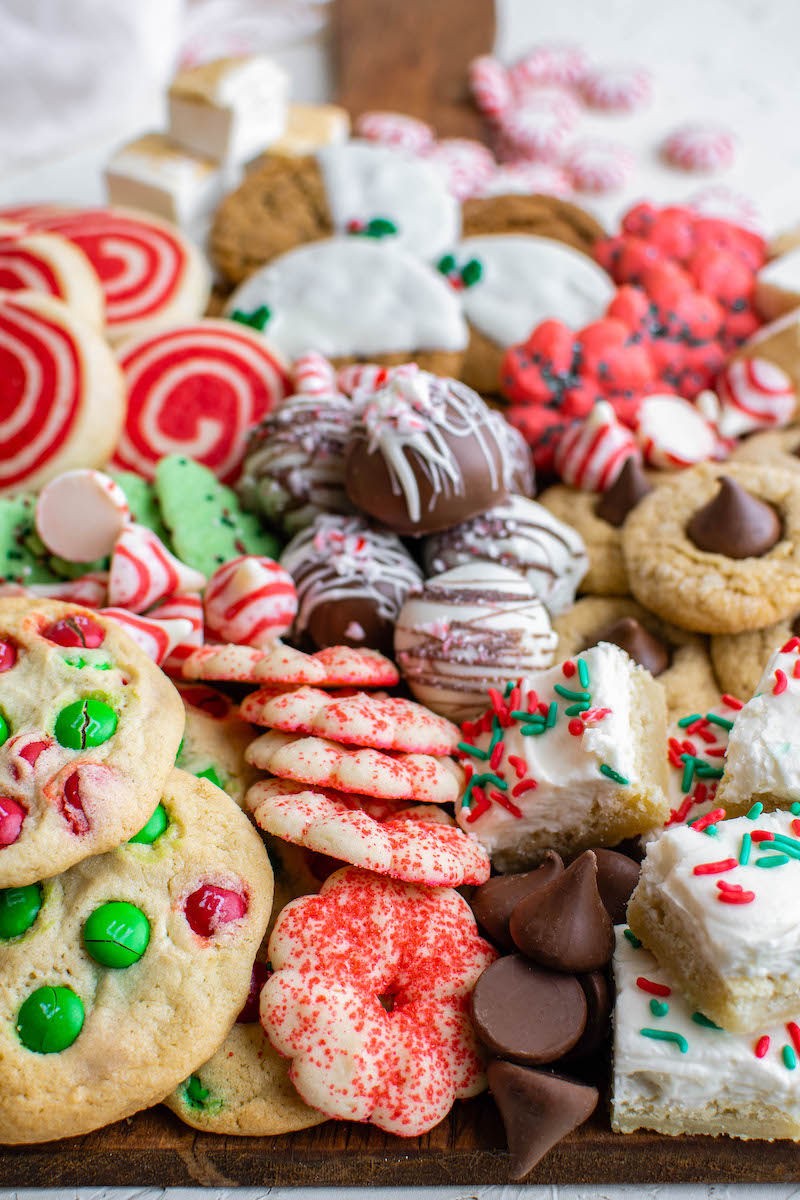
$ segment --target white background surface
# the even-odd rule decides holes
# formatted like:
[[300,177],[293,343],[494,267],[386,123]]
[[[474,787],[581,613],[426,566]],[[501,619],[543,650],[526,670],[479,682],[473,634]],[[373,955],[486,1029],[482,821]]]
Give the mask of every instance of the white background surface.
[[[796,61],[800,44],[800,0],[672,0],[663,4],[641,0],[498,0],[500,23],[498,52],[509,61],[540,40],[580,41],[598,61],[644,63],[654,74],[654,104],[638,118],[588,119],[578,133],[623,141],[636,152],[639,167],[626,194],[600,207],[605,216],[646,195],[661,201],[683,198],[707,183],[662,169],[654,152],[660,139],[673,126],[686,119],[711,119],[730,125],[738,138],[738,158],[733,170],[713,179],[753,196],[770,232],[800,223],[800,78]],[[241,1189],[236,1200],[323,1200],[379,1200],[410,1195],[425,1200],[687,1200],[800,1200],[800,1186],[733,1186],[700,1184],[691,1186],[579,1187],[503,1187],[399,1190],[369,1189],[330,1190]],[[159,92],[142,88],[134,114],[121,102],[111,109],[103,129],[76,148],[49,154],[46,162],[0,171],[0,204],[48,199],[88,203],[103,200],[100,170],[111,146],[156,119],[160,108]],[[292,73],[294,99],[317,100],[329,94],[330,80],[324,33],[282,45],[274,54]],[[112,1196],[117,1200],[223,1200],[231,1194],[217,1190],[87,1189],[79,1191],[0,1191],[0,1200],[97,1200]],[[77,12],[132,4],[129,0],[0,0],[0,42],[4,20],[58,12],[74,24]],[[13,121],[19,137],[25,138],[24,95],[14,98],[0,86],[0,130]],[[180,0],[132,0],[141,20],[149,7],[157,15],[162,40],[169,32]],[[41,20],[41,36],[47,36],[47,20]],[[4,142],[0,133],[0,168]]]

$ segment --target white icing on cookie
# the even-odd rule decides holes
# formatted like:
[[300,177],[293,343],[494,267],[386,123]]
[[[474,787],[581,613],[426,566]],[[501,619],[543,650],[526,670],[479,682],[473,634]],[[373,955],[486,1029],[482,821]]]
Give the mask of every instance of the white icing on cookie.
[[400,248],[368,238],[348,237],[313,242],[280,256],[248,278],[234,293],[225,311],[229,314],[238,309],[249,313],[266,304],[272,313],[265,329],[272,345],[294,360],[312,347],[327,357],[368,356],[429,350],[460,351],[467,345],[467,330],[457,297],[440,275]]
[[454,197],[449,194],[440,173],[434,165],[396,149],[355,140],[341,145],[325,146],[318,151],[317,159],[322,175],[334,229],[338,234],[347,232],[349,222],[356,220],[366,225],[372,218],[386,218],[398,228],[394,243],[425,260],[435,261],[460,235],[460,208]]
[[455,253],[459,265],[473,258],[482,263],[481,279],[460,293],[465,314],[469,322],[498,345],[506,347],[526,339],[537,325],[546,318],[558,320],[576,329],[601,317],[614,295],[614,286],[608,275],[586,255],[553,239],[517,234],[497,234],[463,239]]

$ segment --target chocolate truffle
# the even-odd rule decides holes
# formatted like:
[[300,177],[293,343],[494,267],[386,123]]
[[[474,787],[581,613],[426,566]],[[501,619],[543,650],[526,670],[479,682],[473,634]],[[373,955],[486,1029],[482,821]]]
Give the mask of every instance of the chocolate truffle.
[[458,722],[479,716],[489,705],[488,688],[500,688],[528,673],[551,665],[558,641],[545,608],[535,595],[530,583],[516,571],[484,561],[475,561],[429,579],[420,592],[408,597],[397,619],[394,642],[396,662],[415,698],[436,712]]
[[298,594],[298,611],[294,628],[295,636],[300,639],[307,637],[319,649],[335,645],[361,646],[391,652],[394,621],[410,590],[422,584],[422,574],[400,540],[394,534],[372,528],[362,517],[341,517],[319,514],[310,526],[295,536],[282,553],[280,564],[292,575]]
[[528,579],[536,594],[552,615],[565,611],[573,604],[576,590],[588,568],[588,559],[585,546],[577,531],[556,517],[543,506],[521,495],[512,495],[505,501],[480,515],[427,539],[423,548],[424,565],[431,575],[466,563],[485,560],[519,571]]
[[512,486],[513,466],[506,452],[506,439],[483,399],[460,381],[438,377],[411,365],[394,371],[385,386],[364,397],[350,437],[346,463],[346,489],[353,504],[396,533],[414,536],[445,529],[503,501]]
[[309,525],[319,512],[348,514],[354,510],[346,495],[344,483],[346,445],[356,409],[349,398],[336,393],[322,395],[298,394],[288,398],[250,433],[238,490],[244,504],[290,536]]

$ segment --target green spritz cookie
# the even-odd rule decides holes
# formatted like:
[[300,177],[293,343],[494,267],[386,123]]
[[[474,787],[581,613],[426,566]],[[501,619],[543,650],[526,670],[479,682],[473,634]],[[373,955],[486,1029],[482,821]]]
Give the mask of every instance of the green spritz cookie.
[[150,481],[132,472],[110,469],[106,473],[119,485],[124,494],[134,521],[152,530],[167,547],[171,549],[171,544],[168,532],[162,518],[154,486]]
[[169,530],[175,554],[184,562],[209,576],[221,565],[242,554],[277,558],[281,546],[275,535],[264,529],[258,517],[243,510],[235,493],[219,482],[208,468],[183,455],[173,454],[161,459],[156,469],[155,487],[163,518]]
[[25,585],[55,582],[60,577],[48,566],[46,553],[39,552],[36,543],[32,546],[29,542],[31,535],[35,535],[34,519],[36,496],[28,493],[10,497],[0,497],[0,582],[15,582]]

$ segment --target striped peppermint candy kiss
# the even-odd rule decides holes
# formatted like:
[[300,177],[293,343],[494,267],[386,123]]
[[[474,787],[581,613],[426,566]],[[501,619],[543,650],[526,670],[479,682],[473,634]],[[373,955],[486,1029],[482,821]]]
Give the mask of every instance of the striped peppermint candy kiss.
[[205,576],[183,563],[170,553],[154,532],[144,526],[132,522],[125,528],[117,541],[112,555],[108,586],[110,606],[124,608],[134,613],[142,613],[160,601],[178,592],[199,590],[205,583]]
[[337,391],[336,380],[336,370],[327,358],[316,351],[309,351],[295,360],[292,367],[291,376],[294,387],[296,393],[320,395],[326,395]]
[[766,359],[756,357],[751,359],[730,361],[717,380],[717,394],[720,404],[720,415],[717,423],[720,434],[727,437],[736,436],[759,429],[787,426],[794,414],[797,402],[797,395],[790,377],[780,366]]
[[99,610],[101,614],[114,620],[126,631],[143,651],[160,667],[176,645],[183,642],[191,631],[190,621],[182,619],[163,620],[150,616],[136,615],[123,608],[112,607]]
[[165,621],[182,619],[188,623],[187,631],[178,643],[173,646],[161,664],[165,672],[179,674],[183,664],[192,652],[204,644],[204,623],[202,598],[199,592],[190,592],[172,595],[148,612],[149,617]]
[[667,137],[662,146],[662,156],[669,164],[688,171],[714,171],[730,165],[734,155],[734,140],[732,134],[722,127],[710,125],[689,124],[679,128]]
[[643,450],[646,462],[653,467],[663,468],[687,467],[714,458],[718,445],[714,430],[699,410],[686,400],[674,395],[664,394],[647,396],[642,403],[637,423],[636,434]]
[[620,424],[611,405],[601,400],[595,404],[587,419],[573,424],[562,437],[555,455],[554,464],[563,481],[570,486],[590,491],[604,491],[614,482],[627,458],[640,456],[633,433]]
[[214,572],[207,585],[204,598],[205,619],[208,633],[220,641],[261,648],[288,632],[297,613],[297,593],[291,576],[277,563],[265,557],[241,556],[225,564]]

